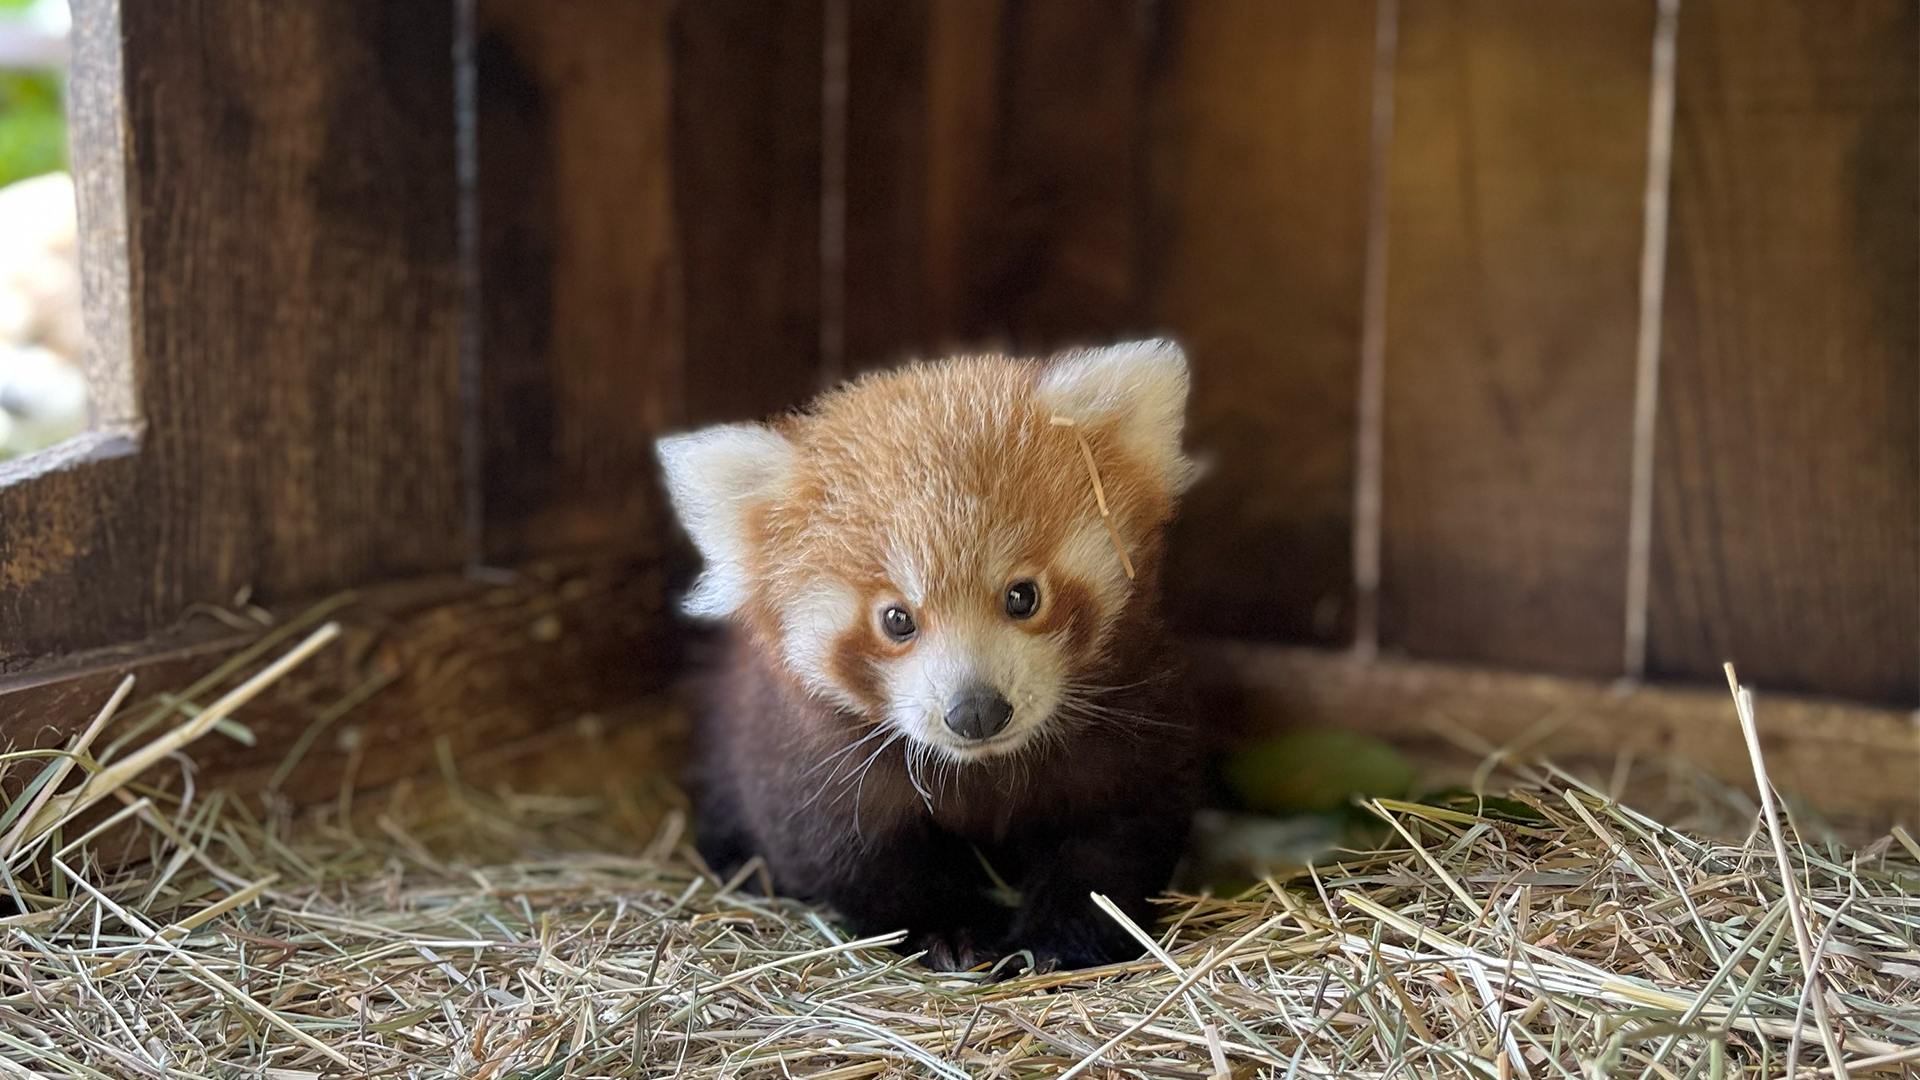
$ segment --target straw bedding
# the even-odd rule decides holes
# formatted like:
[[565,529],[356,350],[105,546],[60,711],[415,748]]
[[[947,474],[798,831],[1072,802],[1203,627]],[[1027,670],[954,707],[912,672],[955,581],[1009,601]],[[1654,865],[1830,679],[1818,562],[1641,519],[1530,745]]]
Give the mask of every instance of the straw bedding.
[[152,779],[134,745],[183,746],[225,723],[272,671],[203,689],[205,709],[169,699],[98,726],[148,721],[142,739],[7,755],[13,794],[0,830],[11,913],[0,920],[0,1077],[381,1076],[531,1079],[635,1075],[868,1077],[893,1076],[1751,1077],[1910,1074],[1920,1068],[1920,850],[1904,832],[1856,850],[1800,841],[1777,815],[1760,815],[1746,842],[1717,842],[1673,830],[1549,769],[1505,799],[1367,803],[1380,824],[1376,841],[1288,870],[1237,896],[1168,896],[1160,925],[1138,928],[1144,959],[1128,966],[1006,979],[929,973],[873,941],[850,941],[826,913],[714,880],[692,860],[685,817],[669,795],[609,800],[478,791],[448,767],[435,799],[421,792],[302,817]]

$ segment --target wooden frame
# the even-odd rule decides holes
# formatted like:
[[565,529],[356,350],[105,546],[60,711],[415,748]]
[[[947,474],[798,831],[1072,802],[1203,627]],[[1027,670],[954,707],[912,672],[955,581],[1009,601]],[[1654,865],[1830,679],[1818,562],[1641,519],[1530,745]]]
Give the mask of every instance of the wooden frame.
[[85,242],[90,376],[107,391],[88,454],[56,456],[34,475],[0,489],[0,671],[18,671],[35,657],[136,640],[173,622],[190,603],[227,600],[244,587],[265,598],[309,596],[367,581],[458,569],[466,561],[458,420],[460,315],[449,2],[409,5],[389,23],[376,3],[331,4],[302,13],[243,12],[217,1],[156,7],[84,0],[74,6],[77,67],[74,134]]

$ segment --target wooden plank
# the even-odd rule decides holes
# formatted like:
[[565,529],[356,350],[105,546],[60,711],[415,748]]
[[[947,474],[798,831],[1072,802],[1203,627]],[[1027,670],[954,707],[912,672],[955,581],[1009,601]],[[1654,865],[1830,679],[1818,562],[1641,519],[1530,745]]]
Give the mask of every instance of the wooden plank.
[[1069,344],[1111,340],[1143,326],[1143,167],[1146,58],[1151,27],[1132,0],[1060,0],[1038,5],[998,0],[850,0],[846,298],[847,366],[852,371],[905,357],[980,346],[1039,352]]
[[[1195,647],[1197,679],[1206,687],[1216,742],[1228,745],[1286,727],[1338,727],[1382,738],[1403,747],[1430,775],[1447,782],[1467,779],[1490,750],[1501,749],[1523,763],[1543,760],[1610,781],[1618,772],[1645,777],[1647,786],[1626,785],[1654,799],[1662,796],[1657,784],[1697,771],[1738,791],[1753,792],[1752,769],[1727,690],[1640,686],[1626,691],[1611,683],[1405,660],[1359,663],[1340,653],[1209,641]],[[1770,775],[1782,792],[1841,823],[1882,835],[1890,824],[1920,824],[1920,730],[1907,712],[1763,693],[1757,695],[1758,720]]]
[[821,81],[824,37],[823,0],[702,0],[678,5],[673,18],[673,189],[683,261],[687,371],[685,390],[689,421],[757,418],[801,403],[819,389]]
[[477,9],[477,58],[483,440],[484,557],[503,564],[568,551],[643,552],[656,546],[661,527],[652,439],[679,422],[683,316],[672,201],[670,17],[675,6],[667,0],[569,0],[559,4],[512,0],[482,0]]
[[1920,396],[1920,96],[1919,18],[1913,0],[1869,0],[1837,6],[1812,0],[1688,0],[1680,20],[1671,230],[1662,349],[1649,628],[1650,673],[1711,680],[1728,658],[1761,685],[1909,706],[1920,700]]
[[1402,4],[1390,173],[1382,508],[1381,645],[1420,655],[1600,676],[1622,670],[1635,354],[1654,4],[1537,4],[1504,0],[1409,0]]
[[[982,70],[971,62],[986,16],[963,10],[972,0],[941,0],[936,6],[929,108],[935,116],[929,168],[936,173],[931,241],[933,319],[937,335],[959,342],[1001,342],[1022,352],[1111,339],[1141,325],[1142,168],[1146,26],[1133,0],[1071,0],[1002,6],[994,29],[995,64]],[[979,147],[978,84],[989,76],[993,124],[990,146]]]
[[119,4],[113,0],[72,0],[71,48],[75,62],[68,72],[68,138],[79,220],[86,223],[79,235],[83,322],[82,362],[87,378],[93,428],[128,432],[138,423],[129,288],[127,173],[127,122]]
[[146,586],[153,572],[151,534],[143,532],[138,501],[143,492],[142,459],[130,455],[130,443],[122,443],[116,457],[84,457],[44,472],[21,469],[11,484],[0,483],[0,675],[17,671],[35,657],[58,650],[90,647],[136,638],[178,614],[178,608],[164,615]]
[[[311,745],[279,790],[296,802],[308,803],[338,796],[343,786],[373,787],[437,769],[440,741],[458,759],[488,752],[620,707],[662,688],[671,665],[662,574],[656,567],[601,563],[537,570],[496,588],[445,576],[361,591],[334,614],[346,628],[341,638],[235,716],[256,738],[251,747],[213,735],[194,748],[200,780],[247,795],[265,788],[294,745],[333,706],[352,694],[365,699],[310,736]],[[149,654],[93,656],[81,665],[0,682],[0,738],[20,747],[58,745],[84,726],[127,672],[138,676],[136,704],[154,694],[179,692],[224,661],[243,641],[229,638],[192,646],[166,645]],[[300,607],[279,611],[282,621],[302,614]],[[137,705],[122,711],[131,719],[145,714]]]
[[[466,558],[458,415],[459,294],[452,88],[452,5],[447,0],[396,7],[373,0],[271,10],[199,0],[161,7],[126,5],[116,43],[125,77],[122,122],[104,117],[75,129],[87,139],[122,139],[126,159],[127,337],[143,434],[137,455],[84,463],[0,487],[0,657],[16,667],[22,658],[135,638],[176,618],[190,602],[224,600],[248,584],[263,598],[309,595],[348,584],[459,566]],[[111,3],[81,3],[76,42],[97,42]],[[90,300],[111,293],[90,269]]]
[[926,334],[927,114],[931,0],[848,0],[844,263],[844,370],[853,373],[928,353],[931,346]]
[[466,559],[459,440],[459,297],[450,2],[395,5],[367,0],[273,9],[197,0],[123,9],[132,154],[140,201],[133,223],[145,414],[154,460],[160,595],[219,596],[248,581],[267,597],[309,596],[343,585],[458,566]]
[[1374,32],[1372,4],[1275,4],[1266,0],[1183,0],[1164,5],[1150,88],[1148,301],[1154,326],[1173,333],[1187,347],[1194,370],[1188,442],[1211,460],[1211,470],[1188,496],[1170,548],[1164,600],[1170,615],[1184,627],[1211,634],[1345,643],[1352,632],[1353,465],[1369,174]]

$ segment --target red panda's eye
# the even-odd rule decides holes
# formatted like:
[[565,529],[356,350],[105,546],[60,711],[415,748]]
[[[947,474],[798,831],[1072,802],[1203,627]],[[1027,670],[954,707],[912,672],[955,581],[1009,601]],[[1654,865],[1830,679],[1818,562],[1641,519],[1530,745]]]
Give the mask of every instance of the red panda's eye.
[[918,630],[913,616],[905,608],[895,605],[887,608],[882,612],[881,621],[883,632],[891,639],[897,642],[903,642],[912,638]]
[[1010,617],[1017,619],[1026,619],[1032,617],[1039,607],[1040,595],[1037,585],[1031,581],[1023,580],[1009,586],[1005,595],[1005,610]]

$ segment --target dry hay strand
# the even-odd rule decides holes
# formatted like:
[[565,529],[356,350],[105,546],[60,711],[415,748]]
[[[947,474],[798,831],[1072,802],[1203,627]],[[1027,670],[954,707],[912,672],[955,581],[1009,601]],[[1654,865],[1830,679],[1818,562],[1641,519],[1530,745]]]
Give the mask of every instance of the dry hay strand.
[[[528,1080],[666,1073],[687,1077],[1230,1077],[1757,1078],[1783,1075],[1797,1055],[1804,1076],[1911,1072],[1920,1058],[1920,848],[1903,832],[1856,851],[1801,841],[1770,812],[1742,844],[1688,836],[1550,767],[1508,798],[1426,803],[1370,800],[1386,839],[1271,878],[1239,896],[1169,896],[1157,927],[1132,927],[1144,958],[1100,970],[1014,977],[930,973],[872,940],[852,940],[826,912],[748,891],[753,872],[718,881],[685,845],[686,817],[665,802],[642,838],[601,800],[480,791],[446,767],[438,800],[398,793],[381,807],[301,821],[219,793],[190,797],[134,780],[104,793],[95,782],[128,772],[88,751],[104,720],[67,751],[12,754],[9,763],[66,761],[83,781],[63,795],[53,772],[13,797],[4,883],[18,911],[0,921],[0,1077],[307,1077],[350,1074]],[[134,832],[144,856],[115,866],[93,855],[106,824]],[[63,841],[93,795],[119,804],[107,820]],[[170,698],[185,721],[147,745],[172,746],[210,714]]]

